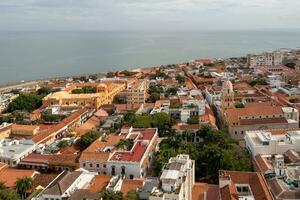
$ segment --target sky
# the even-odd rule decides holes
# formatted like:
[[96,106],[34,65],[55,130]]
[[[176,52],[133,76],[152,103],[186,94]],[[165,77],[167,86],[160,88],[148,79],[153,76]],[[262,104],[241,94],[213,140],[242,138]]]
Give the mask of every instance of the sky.
[[300,0],[0,0],[0,31],[29,30],[101,30],[105,31],[118,30],[182,30],[229,30],[274,29],[300,29]]

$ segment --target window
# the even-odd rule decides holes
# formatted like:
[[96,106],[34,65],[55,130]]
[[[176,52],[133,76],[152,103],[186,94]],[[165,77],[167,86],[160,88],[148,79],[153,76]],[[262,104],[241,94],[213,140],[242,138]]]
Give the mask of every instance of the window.
[[106,168],[106,164],[103,164],[103,168]]
[[93,165],[94,164],[90,163],[90,167],[93,167]]
[[97,168],[101,167],[99,166],[101,165],[97,164]]
[[134,177],[134,175],[132,174],[130,174],[130,179],[133,179]]
[[121,169],[121,174],[124,175],[125,175],[125,166],[122,166]]
[[111,169],[111,175],[113,175],[114,177],[115,173],[115,166],[112,166]]
[[87,165],[84,163],[81,165],[84,167]]

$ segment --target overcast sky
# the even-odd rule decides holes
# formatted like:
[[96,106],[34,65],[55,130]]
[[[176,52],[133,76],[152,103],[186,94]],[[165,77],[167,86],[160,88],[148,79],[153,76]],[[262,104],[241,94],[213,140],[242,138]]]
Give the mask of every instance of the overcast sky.
[[300,0],[0,0],[0,31],[15,30],[207,30],[216,29],[220,30],[257,29],[271,29],[300,28]]

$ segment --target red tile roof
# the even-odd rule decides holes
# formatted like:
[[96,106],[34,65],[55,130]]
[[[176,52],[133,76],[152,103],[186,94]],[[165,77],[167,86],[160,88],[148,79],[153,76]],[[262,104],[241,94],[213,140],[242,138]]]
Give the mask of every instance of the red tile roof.
[[42,154],[32,153],[30,154],[24,158],[23,158],[19,164],[37,164],[48,165],[49,163],[49,161],[52,156],[53,155],[47,154]]
[[74,168],[78,167],[78,159],[79,155],[73,154],[53,154],[49,160],[49,165],[56,166],[63,166],[74,167]]
[[10,188],[15,186],[15,183],[17,180],[18,179],[26,177],[35,177],[33,176],[39,172],[32,170],[26,170],[18,169],[8,168],[3,170],[0,173],[0,181],[4,183],[6,187]]
[[87,109],[79,109],[66,118],[62,120],[59,124],[52,126],[48,129],[46,129],[37,134],[32,137],[32,141],[36,143],[41,143],[45,142],[51,138],[52,137],[56,135],[56,133],[66,128],[72,124],[73,123],[80,119],[80,118],[83,114],[87,113]]
[[143,180],[141,179],[124,179],[122,183],[121,189],[120,191],[124,194],[122,195],[126,195],[129,191],[134,190],[136,191],[137,190],[141,188],[142,188],[143,184]]
[[91,192],[102,192],[106,187],[110,181],[110,179],[113,177],[109,175],[96,175],[93,179],[88,187],[88,190]]
[[145,144],[141,141],[138,141],[134,146],[132,150],[129,152],[115,152],[109,160],[112,161],[119,161],[136,162],[140,162],[147,148],[147,144]]
[[[250,172],[230,171],[225,171],[221,170],[220,173],[219,178],[229,177],[231,181],[234,184],[230,184],[233,186],[235,184],[249,184],[255,200],[272,200],[272,197],[270,192],[264,179],[262,174],[257,172]],[[221,188],[221,198],[227,200],[232,199],[236,199],[236,188],[231,188],[229,185],[229,188]],[[228,193],[228,191],[231,197],[229,199]]]

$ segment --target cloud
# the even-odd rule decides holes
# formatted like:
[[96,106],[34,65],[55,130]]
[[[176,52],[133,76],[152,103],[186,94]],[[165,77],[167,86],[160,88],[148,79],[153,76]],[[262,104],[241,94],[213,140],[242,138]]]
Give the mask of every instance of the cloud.
[[300,4],[300,0],[197,0],[2,0],[0,3],[0,30],[47,30],[51,29],[66,30],[82,30],[91,29],[100,30],[153,29],[196,29],[200,27],[205,27],[209,29],[245,29],[268,28],[300,28],[300,15],[298,11]]

